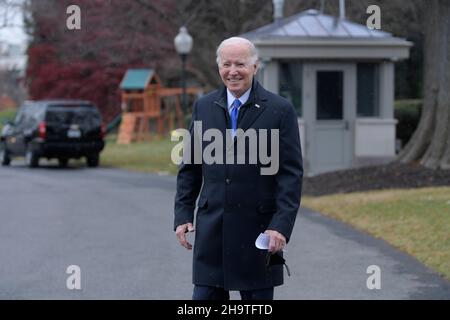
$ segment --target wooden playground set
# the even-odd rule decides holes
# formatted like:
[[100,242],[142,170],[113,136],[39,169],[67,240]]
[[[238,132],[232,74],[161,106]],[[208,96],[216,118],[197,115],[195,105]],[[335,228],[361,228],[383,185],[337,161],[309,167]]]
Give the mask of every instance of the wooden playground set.
[[[186,110],[182,110],[181,99],[183,93],[182,88],[171,88],[163,87],[159,78],[152,69],[128,69],[120,85],[122,104],[122,118],[117,139],[117,144],[129,144],[133,142],[148,141],[152,139],[156,136],[161,136],[170,133],[173,129],[185,127],[185,114]],[[199,88],[186,88],[186,96],[198,94],[202,89]]]

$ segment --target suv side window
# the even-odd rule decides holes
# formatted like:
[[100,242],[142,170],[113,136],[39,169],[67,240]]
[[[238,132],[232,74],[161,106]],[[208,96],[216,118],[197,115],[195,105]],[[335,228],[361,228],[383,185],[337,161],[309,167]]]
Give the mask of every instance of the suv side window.
[[14,120],[14,125],[17,127],[21,126],[24,120],[24,113],[25,105],[23,105],[18,111]]
[[32,129],[36,127],[37,127],[38,123],[43,120],[45,111],[44,107],[46,107],[44,105],[36,103],[37,104],[33,104],[27,109],[25,118],[25,125],[28,129]]

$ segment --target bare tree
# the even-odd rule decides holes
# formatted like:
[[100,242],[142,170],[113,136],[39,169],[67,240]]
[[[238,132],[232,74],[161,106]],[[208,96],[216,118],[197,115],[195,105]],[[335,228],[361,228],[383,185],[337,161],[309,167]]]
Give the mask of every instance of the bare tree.
[[185,24],[194,39],[194,46],[189,61],[189,71],[193,73],[201,82],[207,85],[207,90],[217,87],[221,82],[218,75],[217,66],[215,62],[215,51],[218,44],[225,38],[241,34],[261,26],[271,21],[272,9],[272,0],[231,0],[221,1],[199,0],[178,0],[177,6],[176,16],[180,18],[177,21],[178,27]]
[[424,100],[421,118],[418,127],[409,142],[397,158],[402,162],[420,161],[422,165],[431,168],[450,169],[450,96],[449,92],[450,82],[450,2],[446,0],[429,0],[424,7],[425,23],[425,51],[424,74]]
[[[6,95],[13,99],[18,105],[26,98],[26,92],[22,82],[22,72],[12,62],[10,63],[2,64],[2,68],[0,70],[0,96]],[[0,0],[0,29],[22,27],[20,20],[20,15],[23,4],[23,0]],[[5,41],[0,49],[0,58],[11,58],[11,49],[6,41]],[[0,39],[0,45],[2,41],[5,39]]]
[[15,69],[5,69],[0,71],[0,96],[7,95],[13,99],[17,104],[21,104],[26,97],[26,93],[24,87],[20,82],[21,77],[20,71]]

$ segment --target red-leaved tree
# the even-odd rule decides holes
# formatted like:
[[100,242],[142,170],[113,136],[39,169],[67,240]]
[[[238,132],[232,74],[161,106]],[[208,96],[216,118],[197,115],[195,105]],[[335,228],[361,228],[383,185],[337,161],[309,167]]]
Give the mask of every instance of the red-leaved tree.
[[[156,12],[143,8],[142,4],[132,1],[110,0],[80,0],[76,1],[58,0],[29,0],[27,4],[28,13],[27,18],[28,31],[32,38],[28,51],[28,63],[26,74],[29,95],[31,99],[60,98],[86,99],[95,103],[100,109],[107,122],[120,112],[120,97],[119,84],[126,70],[132,67],[147,67],[154,68],[164,77],[164,72],[170,72],[171,66],[177,67],[177,63],[169,62],[179,60],[173,48],[173,38],[177,31],[172,22],[161,19],[160,14],[165,12],[168,16],[173,12],[172,1],[162,0],[153,0],[152,4],[157,4],[158,11]],[[65,11],[70,4],[77,4],[81,10],[81,30],[69,30],[66,25],[66,21],[69,16]]]

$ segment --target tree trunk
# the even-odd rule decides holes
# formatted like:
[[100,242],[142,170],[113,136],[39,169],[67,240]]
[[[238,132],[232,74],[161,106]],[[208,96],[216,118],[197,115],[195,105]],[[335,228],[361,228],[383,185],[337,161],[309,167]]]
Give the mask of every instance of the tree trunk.
[[408,143],[398,156],[398,161],[405,162],[419,161],[423,165],[432,168],[450,169],[450,77],[450,2],[446,0],[430,0],[425,4],[425,28],[424,94],[424,99],[421,118],[417,129]]

